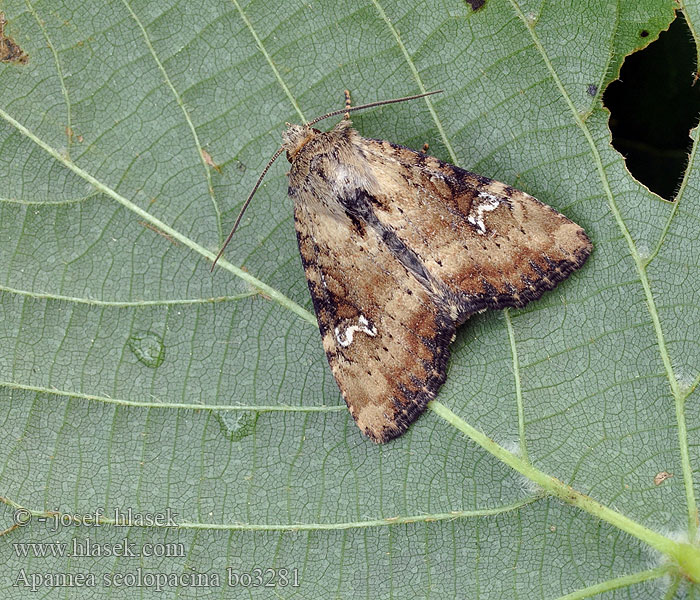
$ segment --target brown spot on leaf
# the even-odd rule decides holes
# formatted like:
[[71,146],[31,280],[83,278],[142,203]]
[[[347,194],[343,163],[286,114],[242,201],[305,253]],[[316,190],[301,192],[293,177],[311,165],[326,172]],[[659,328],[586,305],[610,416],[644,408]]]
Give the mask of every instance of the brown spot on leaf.
[[672,475],[674,474],[664,471],[657,473],[657,474],[654,478],[654,484],[657,486],[664,482],[666,480],[674,476]]
[[220,173],[222,172],[220,165],[214,162],[210,154],[203,148],[201,150],[201,154],[204,160],[207,165],[213,168]]
[[4,28],[7,22],[4,13],[0,13],[0,62],[19,64],[23,65],[27,63],[29,58],[28,56],[13,39],[5,36]]

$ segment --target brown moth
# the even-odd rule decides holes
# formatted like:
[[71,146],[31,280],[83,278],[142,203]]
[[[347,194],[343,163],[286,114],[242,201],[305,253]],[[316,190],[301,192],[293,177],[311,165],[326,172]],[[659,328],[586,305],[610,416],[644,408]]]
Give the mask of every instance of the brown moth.
[[[291,164],[288,193],[294,201],[294,215],[299,249],[328,361],[348,408],[361,430],[375,442],[384,443],[402,434],[432,400],[445,379],[450,343],[454,340],[456,328],[477,311],[523,306],[539,297],[584,264],[593,247],[582,227],[522,191],[387,141],[363,138],[352,128],[348,115],[331,130],[325,133],[311,126],[323,118],[382,104],[417,98],[421,95],[350,108],[335,111],[303,125],[289,125],[283,136],[283,144],[260,176],[253,193],[272,162],[284,151]],[[240,215],[219,257],[239,222]]]

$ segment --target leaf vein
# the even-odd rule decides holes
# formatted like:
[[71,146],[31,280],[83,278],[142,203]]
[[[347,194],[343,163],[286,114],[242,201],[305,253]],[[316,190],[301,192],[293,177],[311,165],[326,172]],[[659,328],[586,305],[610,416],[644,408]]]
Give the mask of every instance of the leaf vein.
[[216,297],[184,299],[160,300],[109,301],[90,298],[84,298],[57,294],[37,292],[4,286],[0,286],[0,293],[4,292],[37,299],[95,306],[102,306],[120,308],[137,307],[141,308],[151,306],[183,306],[205,304],[212,304],[221,302],[236,301],[258,295],[256,291],[252,290],[233,295]]
[[655,568],[630,574],[615,578],[582,588],[560,597],[556,600],[584,600],[600,594],[654,579],[658,579],[672,573],[672,565],[666,564]]
[[695,139],[693,141],[686,166],[684,175],[673,203],[672,207],[658,241],[654,249],[643,265],[647,267],[654,260],[660,251],[666,239],[673,221],[679,211],[678,209],[687,187],[691,174],[693,164],[694,165],[700,131],[696,131]]
[[[209,531],[323,531],[361,529],[420,523],[429,523],[437,521],[453,521],[462,519],[495,516],[518,511],[547,497],[543,494],[528,496],[515,502],[489,508],[469,510],[457,510],[448,512],[426,513],[411,515],[332,523],[325,522],[309,523],[243,523],[239,522],[229,523],[208,523],[183,521],[176,523],[179,530]],[[60,518],[67,521],[78,523],[74,515],[42,510],[30,509],[7,497],[0,496],[0,502],[14,508],[28,509],[32,517]],[[173,528],[169,525],[158,525],[120,524],[133,529]],[[101,525],[115,525],[115,519],[102,516],[97,522]]]
[[[412,58],[410,55],[399,34],[384,10],[378,0],[371,0],[383,20],[394,37],[418,86],[421,94],[429,91],[425,86]],[[435,123],[453,164],[457,165],[458,161],[454,150],[444,130],[442,123],[435,110],[432,99],[429,96],[424,99]]]
[[128,0],[122,0],[124,5],[138,26],[143,36],[146,45],[149,51],[182,112],[186,122],[191,132],[196,148],[199,159],[204,169],[208,192],[212,202],[216,216],[217,226],[219,241],[223,239],[221,219],[221,213],[215,197],[211,176],[211,172],[204,158],[203,147],[200,142],[199,137],[188,110],[181,96],[176,89],[169,76],[162,62],[161,62],[145,28],[141,21],[129,4]]
[[150,401],[135,401],[103,395],[97,395],[59,389],[57,388],[23,384],[0,380],[0,388],[32,392],[39,394],[45,394],[72,399],[79,399],[123,406],[164,409],[224,412],[242,411],[255,412],[271,412],[294,413],[319,412],[344,412],[348,409],[343,405],[330,406],[326,405],[317,406],[269,405],[218,405],[191,403],[181,403]]
[[246,15],[238,0],[231,0],[238,11],[241,18],[250,32],[255,41],[268,64],[272,70],[280,86],[291,102],[297,112],[304,123],[307,121],[297,101],[284,81],[271,56]]
[[72,142],[72,114],[71,103],[65,83],[65,79],[60,61],[55,47],[45,27],[44,23],[39,16],[32,5],[29,0],[24,0],[28,9],[33,16],[42,32],[48,46],[53,56],[57,73],[61,87],[66,106],[67,132],[67,153],[70,157],[70,149]]
[[520,367],[514,332],[509,309],[504,309],[504,315],[512,358],[518,420],[519,442],[519,450],[522,457],[525,462],[529,462],[526,441],[525,424],[523,400],[521,385],[520,371]]

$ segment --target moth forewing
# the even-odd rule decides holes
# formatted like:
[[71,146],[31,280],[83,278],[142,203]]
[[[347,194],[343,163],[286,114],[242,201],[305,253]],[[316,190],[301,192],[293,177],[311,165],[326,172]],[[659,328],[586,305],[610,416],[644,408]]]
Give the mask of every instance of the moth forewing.
[[284,139],[290,161],[289,192],[295,203],[295,223],[300,251],[329,364],[350,411],[360,428],[375,442],[385,442],[403,433],[435,396],[445,377],[450,344],[456,327],[474,313],[484,309],[523,306],[557,284],[587,259],[592,247],[583,230],[567,218],[523,192],[395,144],[362,138],[345,119],[327,133],[307,128],[288,131]]

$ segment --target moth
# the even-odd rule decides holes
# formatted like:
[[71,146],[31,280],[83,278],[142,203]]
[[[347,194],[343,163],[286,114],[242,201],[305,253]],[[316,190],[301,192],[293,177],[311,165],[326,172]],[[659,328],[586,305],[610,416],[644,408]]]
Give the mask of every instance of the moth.
[[[350,107],[346,91],[346,106],[301,125],[287,125],[282,144],[262,173],[242,209],[229,236],[216,259],[220,257],[236,229],[244,211],[274,160],[284,151],[290,164],[288,193],[294,204],[294,218],[299,249],[328,362],[352,417],[363,432],[376,443],[383,443],[403,434],[436,395],[445,378],[450,346],[457,328],[472,315],[488,309],[524,306],[555,286],[584,264],[593,247],[583,228],[525,192],[388,141],[364,138],[352,127],[349,112],[419,98],[436,92]],[[343,120],[325,133],[312,126],[320,120],[345,113]]]

